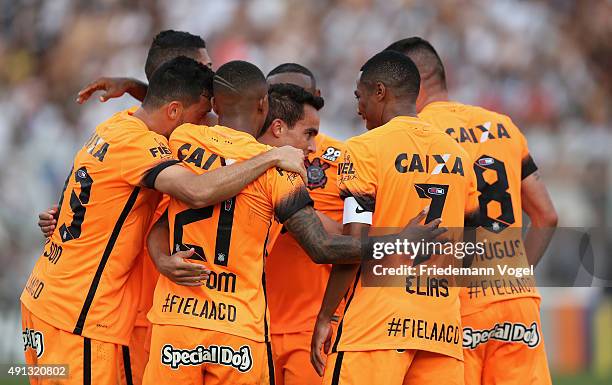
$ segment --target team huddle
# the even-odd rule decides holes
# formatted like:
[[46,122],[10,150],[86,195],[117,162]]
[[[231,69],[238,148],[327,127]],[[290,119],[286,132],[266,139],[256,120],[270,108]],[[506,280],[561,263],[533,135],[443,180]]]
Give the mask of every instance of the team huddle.
[[[453,284],[436,291],[366,284],[362,269],[374,243],[403,239],[415,242],[463,237],[463,229],[474,229],[473,236],[495,240],[506,253],[475,256],[471,264],[488,263],[494,258],[535,265],[544,253],[558,219],[523,135],[508,116],[449,100],[444,65],[431,43],[417,37],[399,40],[370,58],[361,68],[356,85],[357,110],[369,131],[344,143],[319,132],[319,112],[325,104],[313,72],[298,63],[282,63],[265,76],[257,66],[244,61],[230,61],[212,72],[212,61],[200,36],[169,30],[156,35],[144,66],[148,84],[125,78],[100,78],[79,93],[78,102],[83,103],[96,91],[103,90],[102,101],[128,93],[143,103],[102,121],[76,155],[57,206],[38,215],[47,241],[21,296],[25,358],[28,365],[68,364],[68,379],[29,378],[32,384],[427,384],[551,384],[539,317],[540,298],[534,283],[518,285],[510,280],[481,280],[464,288]],[[526,236],[521,236],[523,212],[531,219]]]

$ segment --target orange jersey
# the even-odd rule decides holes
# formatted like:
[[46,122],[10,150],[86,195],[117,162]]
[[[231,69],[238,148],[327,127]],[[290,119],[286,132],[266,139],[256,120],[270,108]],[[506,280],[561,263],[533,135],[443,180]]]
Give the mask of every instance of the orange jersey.
[[[509,117],[478,107],[452,102],[437,102],[427,105],[418,116],[443,130],[459,143],[471,157],[478,184],[478,197],[480,209],[480,226],[478,232],[478,240],[487,240],[484,254],[476,255],[472,266],[489,266],[502,263],[520,267],[528,266],[521,233],[522,223],[521,188],[522,180],[537,170],[529,152],[526,139]],[[470,314],[493,302],[520,297],[539,297],[532,277],[517,278],[511,277],[499,277],[489,280],[482,277],[486,281],[475,284],[469,283],[467,288],[461,291],[462,315]]]
[[172,157],[166,138],[149,130],[143,122],[131,115],[134,110],[130,109],[117,114],[97,127],[94,134],[76,155],[59,204],[57,227],[45,245],[44,250],[36,264],[21,297],[21,301],[33,314],[57,328],[92,339],[126,345],[129,341],[138,305],[142,270],[136,267],[143,248],[144,237],[162,195],[151,188],[157,175],[166,167],[177,162]]
[[[155,324],[170,324],[217,331],[251,339],[257,341],[269,341],[269,323],[265,288],[264,261],[267,247],[271,247],[281,229],[281,224],[295,213],[312,202],[299,175],[276,169],[270,169],[233,198],[216,205],[197,209],[190,209],[182,202],[171,199],[168,211],[171,247],[174,251],[193,247],[196,251],[193,260],[204,264],[212,271],[206,285],[199,287],[188,287],[176,285],[161,275],[155,290],[154,303],[148,318]],[[170,140],[170,147],[186,167],[199,174],[221,167],[228,163],[245,160],[271,148],[259,143],[249,134],[221,126],[209,127],[205,126],[183,125],[175,130]]]
[[[141,260],[142,264],[142,280],[138,310],[135,325],[136,326],[148,327],[150,323],[147,318],[147,314],[152,306],[154,290],[159,274],[148,252],[146,241],[142,251],[142,256]],[[168,195],[164,195],[156,210],[148,232],[147,233],[147,237],[151,228],[167,210],[169,204],[170,198]]]
[[[387,227],[402,228],[426,206],[430,207],[427,222],[440,217],[444,226],[461,230],[466,212],[470,213],[477,210],[475,199],[475,179],[467,153],[444,133],[418,118],[403,116],[393,119],[384,125],[347,141],[345,161],[340,166],[340,191],[345,200],[344,223],[360,222],[353,213],[370,217],[371,229]],[[388,349],[413,349],[430,351],[462,359],[458,288],[441,281],[437,290],[413,290],[413,286],[399,287],[363,286],[364,271],[359,271],[352,294],[348,297],[345,313],[333,347],[334,351],[358,351]],[[389,328],[397,321],[402,325],[396,333]]]
[[[290,233],[280,235],[266,262],[266,272],[272,333],[276,334],[312,331],[324,294],[331,269],[331,265],[315,264]],[[323,134],[319,134],[316,138],[317,151],[309,155],[307,163],[308,188],[317,210],[341,223],[343,204],[339,196],[337,184],[337,173],[338,165],[343,159],[343,143]]]

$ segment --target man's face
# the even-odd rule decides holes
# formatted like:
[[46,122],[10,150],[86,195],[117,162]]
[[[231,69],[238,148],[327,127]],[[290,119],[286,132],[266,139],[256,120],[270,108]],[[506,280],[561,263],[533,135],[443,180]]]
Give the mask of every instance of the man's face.
[[367,129],[370,130],[375,128],[381,125],[380,119],[381,113],[380,108],[380,104],[376,99],[371,85],[364,83],[357,79],[357,86],[355,92],[355,96],[358,102],[358,114],[365,120]]
[[313,107],[306,104],[304,107],[304,117],[300,120],[291,128],[284,126],[281,134],[278,139],[279,146],[289,145],[302,150],[306,156],[316,150],[315,138],[319,131],[320,118],[317,110]]
[[201,96],[199,102],[195,103],[188,107],[184,108],[180,121],[179,125],[184,123],[199,124],[205,124],[207,114],[211,111],[212,107],[211,102],[209,97],[205,96]]

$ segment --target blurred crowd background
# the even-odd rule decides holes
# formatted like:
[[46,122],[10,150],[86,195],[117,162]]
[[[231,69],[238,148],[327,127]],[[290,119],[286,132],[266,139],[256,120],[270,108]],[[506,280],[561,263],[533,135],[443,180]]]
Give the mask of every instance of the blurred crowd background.
[[[528,137],[532,153],[551,192],[560,217],[560,227],[593,228],[595,247],[601,255],[612,256],[612,133],[610,101],[612,89],[612,2],[608,0],[577,1],[455,0],[441,1],[419,0],[177,0],[173,1],[133,0],[0,0],[0,164],[0,282],[0,335],[16,334],[19,294],[42,244],[35,214],[57,200],[75,152],[98,123],[117,110],[137,103],[128,96],[101,104],[96,97],[83,106],[74,102],[79,89],[99,76],[131,76],[144,80],[144,64],[148,48],[156,32],[170,28],[202,35],[216,67],[234,58],[252,61],[266,72],[282,62],[295,61],[313,69],[325,99],[321,130],[342,140],[365,131],[357,114],[353,91],[360,66],[371,56],[399,38],[418,35],[432,41],[444,61],[452,99],[489,108],[510,115]],[[554,372],[611,371],[612,334],[597,325],[610,319],[612,311],[601,288],[544,292],[543,317],[549,328],[545,332]],[[17,337],[0,342],[0,363],[21,359],[20,347],[13,344]],[[569,343],[563,337],[569,334],[579,336]],[[554,263],[554,251],[545,263]]]

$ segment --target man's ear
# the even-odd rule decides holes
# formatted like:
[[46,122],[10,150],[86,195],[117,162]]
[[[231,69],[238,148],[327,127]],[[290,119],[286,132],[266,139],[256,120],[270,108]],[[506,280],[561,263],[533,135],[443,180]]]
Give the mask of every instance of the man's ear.
[[210,99],[212,110],[216,115],[219,115],[220,113],[217,105],[216,100],[214,96],[213,95]]
[[167,117],[171,120],[176,120],[180,119],[183,113],[183,106],[181,102],[177,101],[172,101],[167,105],[166,110]]
[[268,94],[266,93],[263,98],[259,99],[258,104],[258,112],[260,112],[265,115],[267,115],[269,107]]
[[385,98],[386,94],[386,89],[385,85],[381,82],[377,82],[376,85],[375,97],[377,101],[381,101]]
[[322,96],[321,95],[321,93],[320,89],[317,88],[315,91],[314,95],[318,97]]
[[275,138],[279,138],[282,134],[285,129],[287,129],[286,124],[280,119],[278,118],[273,120],[267,130],[268,131],[272,133],[272,134]]

